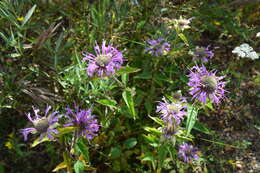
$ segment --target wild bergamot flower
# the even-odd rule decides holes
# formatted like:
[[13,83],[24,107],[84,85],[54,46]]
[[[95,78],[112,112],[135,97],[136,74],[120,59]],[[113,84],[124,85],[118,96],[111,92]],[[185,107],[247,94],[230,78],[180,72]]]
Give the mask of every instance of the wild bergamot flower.
[[214,54],[210,49],[209,51],[209,46],[205,47],[196,47],[195,50],[193,60],[200,60],[204,62],[208,62],[208,60],[212,58],[214,55]]
[[66,111],[66,116],[69,120],[66,122],[64,126],[67,127],[74,127],[78,128],[77,133],[78,131],[78,135],[84,136],[88,139],[92,139],[94,137],[92,136],[97,136],[97,133],[95,132],[98,132],[100,126],[98,125],[98,121],[96,120],[94,115],[92,115],[91,110],[92,109],[85,110],[87,109],[80,109],[77,107],[76,106],[74,111],[70,108],[66,108],[67,112]]
[[200,101],[205,104],[206,102],[206,98],[210,99],[214,102],[218,104],[224,96],[225,92],[224,88],[226,83],[222,81],[221,80],[226,76],[219,76],[221,77],[216,76],[216,71],[207,71],[207,70],[204,66],[200,67],[196,65],[197,66],[193,66],[190,70],[190,74],[188,75],[189,79],[188,86],[190,86],[190,92],[189,92],[192,96]]
[[186,106],[184,104],[185,100],[181,101],[177,101],[172,103],[167,102],[166,98],[164,97],[162,98],[163,102],[159,102],[159,106],[158,104],[156,112],[161,114],[161,117],[163,121],[167,124],[169,123],[173,123],[177,125],[179,125],[184,116],[185,116],[187,112],[185,110]]
[[150,54],[154,56],[159,56],[166,55],[170,50],[170,44],[167,42],[166,42],[164,38],[160,38],[156,40],[149,40],[146,42],[150,45],[144,49]]
[[37,113],[39,113],[39,109],[35,109],[33,106],[33,109],[35,118],[34,119],[32,118],[30,113],[27,114],[27,118],[28,118],[30,122],[32,122],[34,127],[22,129],[20,130],[24,137],[25,142],[29,133],[40,133],[40,139],[41,141],[46,134],[49,139],[53,139],[53,134],[57,134],[58,132],[54,127],[55,123],[59,122],[58,121],[59,116],[57,111],[52,112],[49,116],[49,111],[51,108],[51,106],[47,106],[44,116],[41,116]]
[[114,74],[116,72],[115,71],[120,69],[123,63],[123,57],[122,53],[115,48],[113,46],[109,45],[106,46],[106,41],[103,40],[101,48],[96,42],[95,48],[94,46],[95,54],[96,55],[87,52],[87,53],[82,54],[86,57],[83,58],[83,61],[89,61],[88,66],[86,70],[88,75],[91,77],[95,75],[100,76],[109,76]]
[[192,146],[193,145],[186,144],[188,143],[182,143],[184,144],[180,145],[178,155],[178,157],[184,161],[184,162],[188,163],[192,161],[193,160],[197,160],[199,159],[198,152],[197,148]]

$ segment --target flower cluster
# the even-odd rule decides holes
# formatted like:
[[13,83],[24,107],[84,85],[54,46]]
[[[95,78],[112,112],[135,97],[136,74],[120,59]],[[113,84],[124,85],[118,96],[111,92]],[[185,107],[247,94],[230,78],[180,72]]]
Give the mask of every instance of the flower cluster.
[[260,33],[259,31],[256,35],[257,38],[260,38]]
[[210,58],[211,59],[214,55],[214,54],[210,49],[209,51],[209,46],[205,47],[198,47],[198,45],[195,49],[193,60],[201,60],[203,62],[208,62]]
[[239,57],[244,58],[249,58],[253,60],[258,59],[259,57],[257,53],[256,53],[252,47],[245,43],[243,44],[242,44],[239,46],[234,48],[234,50],[232,52],[233,54],[237,54]]
[[170,44],[167,42],[166,42],[164,38],[160,38],[156,40],[149,40],[147,41],[149,45],[149,46],[144,49],[150,54],[154,56],[159,56],[166,55],[170,50]]
[[40,135],[40,141],[46,134],[49,139],[53,139],[53,134],[57,134],[58,132],[54,127],[55,123],[59,122],[58,121],[59,116],[57,111],[50,113],[50,116],[49,113],[51,106],[48,106],[45,111],[44,116],[41,116],[37,113],[39,113],[39,109],[33,108],[35,118],[32,118],[30,113],[27,114],[27,116],[28,120],[32,123],[34,127],[22,129],[20,130],[24,137],[25,142],[26,141],[29,133],[39,133]]
[[182,31],[186,30],[184,29],[188,29],[191,27],[189,25],[192,19],[193,18],[188,19],[184,19],[181,15],[179,19],[174,19],[174,23],[175,27],[181,30]]
[[216,76],[216,71],[206,71],[208,70],[204,66],[200,67],[196,65],[197,66],[193,66],[190,70],[190,74],[188,75],[189,79],[188,86],[190,86],[190,92],[189,92],[192,96],[200,101],[205,104],[206,102],[206,98],[210,99],[214,102],[218,104],[219,104],[222,99],[224,98],[225,90],[224,88],[226,83],[222,81],[221,80],[226,76]]
[[162,120],[164,121],[165,125],[162,130],[163,134],[164,132],[164,137],[169,139],[170,138],[175,134],[178,132],[181,121],[187,113],[185,110],[186,108],[185,102],[186,104],[186,99],[182,97],[180,97],[176,98],[174,102],[171,103],[167,101],[165,97],[164,98],[163,96],[162,101],[159,101],[159,105],[157,107],[156,112],[160,114]]
[[106,42],[103,40],[101,48],[96,42],[96,46],[94,47],[95,53],[95,55],[87,52],[87,53],[82,54],[84,55],[83,61],[88,61],[88,66],[86,70],[88,75],[91,77],[95,76],[96,75],[100,77],[106,76],[110,76],[114,74],[117,69],[118,71],[121,67],[123,63],[123,57],[122,53],[112,46],[110,45],[106,46]]
[[166,123],[176,123],[176,125],[179,125],[181,121],[186,114],[187,113],[184,109],[187,107],[182,103],[186,102],[184,100],[180,101],[178,101],[171,103],[168,102],[164,96],[162,99],[162,101],[159,101],[159,106],[158,104],[156,112],[161,114],[161,116],[162,120]]
[[[32,118],[30,113],[27,114],[28,119],[32,123],[34,127],[22,129],[20,130],[24,137],[25,142],[26,141],[29,133],[39,133],[40,135],[39,141],[40,140],[42,140],[44,136],[47,136],[51,141],[54,137],[53,134],[58,134],[58,130],[54,128],[56,126],[61,115],[59,115],[57,111],[50,113],[49,112],[50,108],[52,107],[48,106],[45,111],[45,112],[44,116],[41,116],[37,113],[39,113],[39,109],[37,109],[33,108],[34,113],[35,117],[34,119]],[[78,134],[84,136],[88,139],[92,139],[95,135],[96,136],[99,129],[99,125],[98,125],[97,121],[91,113],[91,109],[86,110],[82,109],[81,111],[78,107],[75,107],[75,111],[69,108],[66,108],[67,112],[66,112],[65,116],[68,120],[66,122],[64,126],[67,127],[76,127],[77,129]]]
[[199,159],[198,152],[197,148],[192,146],[193,145],[186,144],[188,143],[183,143],[179,148],[178,157],[184,161],[184,162],[188,163],[192,161],[193,160],[197,160]]
[[91,110],[91,109],[86,110],[84,109],[80,109],[77,107],[75,107],[75,111],[74,111],[70,108],[66,108],[67,112],[66,111],[66,116],[68,119],[68,120],[64,126],[67,127],[77,127],[77,131],[79,135],[84,136],[88,139],[92,139],[95,135],[96,137],[100,126],[98,124],[97,120],[96,120],[94,115],[92,115]]

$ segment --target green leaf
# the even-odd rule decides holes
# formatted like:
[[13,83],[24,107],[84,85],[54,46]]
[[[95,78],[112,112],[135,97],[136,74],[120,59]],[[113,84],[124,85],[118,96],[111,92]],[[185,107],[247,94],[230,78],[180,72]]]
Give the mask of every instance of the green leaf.
[[118,71],[117,72],[118,75],[125,74],[134,73],[139,71],[142,69],[127,66],[126,66],[122,68]]
[[116,108],[116,106],[117,102],[115,100],[109,99],[111,100],[106,99],[102,99],[97,101],[96,102],[109,107]]
[[83,153],[83,155],[85,159],[85,160],[89,161],[89,149],[87,145],[86,146],[83,140],[80,140],[77,144],[77,146],[79,150],[81,153],[82,155]]
[[147,154],[146,152],[144,158],[142,158],[142,161],[151,161],[152,163],[153,170],[154,169],[156,169],[156,165],[155,160],[153,154],[154,153],[148,152]]
[[60,136],[61,136],[68,133],[75,131],[77,128],[78,127],[66,127],[62,128],[58,128],[59,133],[57,134]]
[[39,137],[36,139],[34,141],[31,145],[32,148],[36,146],[41,143],[48,141],[50,141],[50,140],[46,135],[41,141]]
[[167,156],[167,146],[162,144],[158,149],[158,155],[159,167],[162,167],[165,160]]
[[193,138],[188,137],[186,136],[187,137],[180,135],[176,135],[177,138],[185,141],[193,141]]
[[213,134],[205,125],[198,121],[196,121],[194,127],[192,127],[196,130],[206,134],[211,135]]
[[6,43],[10,42],[9,41],[9,39],[1,32],[0,31],[0,36],[1,36],[3,40],[5,40]]
[[147,20],[144,20],[140,21],[137,25],[136,30],[139,30],[140,29],[145,25],[146,21]]
[[254,127],[258,130],[260,131],[260,126],[255,125]]
[[1,163],[0,165],[0,173],[5,173],[5,169],[3,165]]
[[136,79],[151,79],[152,78],[152,74],[148,72],[144,72],[140,74],[139,74],[133,77]]
[[154,147],[158,147],[159,145],[158,136],[152,135],[153,134],[149,134],[147,135],[142,135],[144,138],[149,144],[150,145]]
[[122,94],[124,100],[134,120],[135,119],[136,119],[137,116],[135,111],[134,102],[132,91],[130,88],[128,88],[124,90]]
[[144,161],[153,161],[153,156],[151,155],[147,156],[146,156],[141,160]]
[[121,156],[121,152],[122,152],[120,148],[119,147],[115,147],[111,149],[109,156],[113,159],[119,158]]
[[122,74],[121,77],[121,79],[124,85],[127,86],[127,84],[129,80],[129,75],[127,74]]
[[157,117],[153,117],[149,115],[148,114],[149,118],[150,118],[157,123],[162,126],[164,126],[164,123],[162,119],[161,121],[161,119]]
[[190,136],[189,135],[192,129],[193,128],[196,121],[197,116],[198,112],[198,108],[197,108],[193,106],[188,106],[188,111],[187,115],[186,128],[187,129],[186,136]]
[[137,143],[137,142],[136,138],[130,138],[128,139],[124,142],[124,143],[127,149],[130,149],[134,147]]
[[213,105],[211,101],[210,101],[206,103],[205,106],[206,108],[207,106],[210,110],[214,110]]
[[84,163],[82,161],[78,160],[77,161],[74,165],[74,167],[75,173],[83,173],[84,171]]
[[27,13],[23,21],[22,26],[24,26],[28,21],[30,19],[36,8],[36,5],[34,5]]
[[67,166],[66,165],[67,171],[68,173],[72,173],[73,171],[71,165],[71,161],[72,161],[70,156],[68,155],[70,154],[66,151],[67,152],[63,152],[63,157],[64,161]]
[[67,167],[66,162],[62,161],[64,162],[62,162],[55,167],[52,171],[52,172],[56,172],[60,170],[61,169],[63,169]]
[[151,114],[153,106],[151,102],[149,100],[145,100],[145,101],[144,105],[148,113],[148,115]]
[[187,39],[184,34],[181,33],[179,34],[178,35],[184,43],[188,46],[189,44]]
[[155,134],[162,135],[163,133],[159,130],[155,128],[149,127],[144,127],[144,130]]

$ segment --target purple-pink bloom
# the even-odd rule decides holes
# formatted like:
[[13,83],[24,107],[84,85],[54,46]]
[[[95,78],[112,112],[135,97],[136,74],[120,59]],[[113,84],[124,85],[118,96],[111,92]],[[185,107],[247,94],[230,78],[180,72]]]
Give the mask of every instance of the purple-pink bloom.
[[173,123],[177,125],[179,125],[181,121],[183,118],[187,113],[185,110],[186,106],[185,107],[184,102],[187,100],[183,99],[182,101],[178,101],[171,103],[168,102],[165,97],[162,98],[163,102],[159,101],[159,106],[158,104],[156,112],[161,114],[161,117],[163,121],[167,124],[169,123]]
[[34,114],[35,118],[32,118],[30,113],[27,114],[27,118],[28,118],[30,122],[32,122],[34,127],[22,129],[19,131],[23,134],[25,142],[27,139],[27,137],[29,133],[40,133],[40,139],[41,141],[46,134],[49,139],[53,139],[53,134],[57,134],[59,132],[53,127],[55,123],[57,123],[60,116],[59,116],[57,111],[52,112],[49,116],[49,111],[51,108],[51,106],[47,106],[46,110],[45,111],[44,116],[41,116],[37,113],[39,113],[39,109],[36,109],[33,107]]
[[188,163],[192,161],[193,160],[197,160],[199,159],[198,152],[197,148],[192,146],[193,145],[189,145],[186,143],[182,143],[184,144],[180,145],[178,155],[178,157],[184,161],[184,162]]
[[92,115],[91,110],[92,109],[85,110],[87,109],[79,109],[79,108],[75,106],[75,110],[72,110],[70,107],[66,108],[67,112],[66,113],[66,117],[69,119],[64,126],[67,127],[74,127],[78,128],[78,135],[84,136],[88,139],[92,139],[94,136],[98,136],[96,132],[98,132],[100,125],[98,125],[98,122],[94,115]]
[[196,65],[197,66],[193,66],[190,70],[190,74],[188,75],[189,79],[188,86],[190,86],[190,92],[189,92],[193,97],[193,99],[197,99],[203,103],[205,104],[207,98],[218,104],[219,104],[221,100],[225,97],[225,91],[224,89],[226,82],[220,81],[226,76],[219,76],[221,77],[216,76],[216,71],[206,71],[208,70],[204,66],[200,67]]
[[144,49],[150,54],[154,56],[161,56],[167,54],[170,50],[170,44],[167,42],[166,42],[164,38],[160,38],[156,40],[149,40],[147,41],[149,45],[149,46]]
[[208,47],[196,47],[195,50],[193,60],[200,60],[204,62],[208,62],[208,60],[212,58],[214,55],[213,51],[209,50],[209,47],[211,46],[206,46]]
[[84,56],[83,61],[88,61],[88,66],[86,70],[88,75],[91,77],[96,75],[101,77],[102,76],[109,76],[114,74],[117,69],[118,71],[121,67],[123,63],[123,57],[122,53],[115,48],[113,46],[109,45],[106,46],[106,41],[103,40],[102,42],[102,46],[100,46],[96,43],[95,47],[94,45],[95,54],[88,53],[83,53]]

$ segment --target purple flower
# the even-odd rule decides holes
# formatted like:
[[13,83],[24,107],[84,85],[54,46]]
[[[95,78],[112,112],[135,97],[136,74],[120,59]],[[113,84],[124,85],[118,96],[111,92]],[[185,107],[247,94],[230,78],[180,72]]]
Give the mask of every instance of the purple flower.
[[145,50],[150,54],[154,56],[161,56],[167,54],[170,50],[170,45],[169,43],[164,40],[166,39],[160,38],[157,40],[149,40],[147,41],[149,45]]
[[192,146],[193,145],[188,145],[187,143],[183,143],[179,148],[178,157],[182,159],[184,162],[188,163],[192,161],[193,160],[197,160],[199,159],[198,152],[197,148]]
[[193,66],[190,70],[190,74],[188,75],[189,79],[188,86],[190,86],[190,92],[189,92],[193,97],[193,99],[196,98],[200,101],[205,104],[206,103],[206,99],[207,97],[217,104],[219,104],[222,98],[224,98],[225,91],[224,88],[226,83],[221,81],[225,76],[219,76],[221,77],[216,76],[216,71],[207,71],[207,70],[204,66],[200,67],[196,65],[197,66]]
[[84,109],[79,109],[79,108],[75,106],[75,111],[69,108],[66,108],[67,111],[66,116],[69,119],[64,126],[67,127],[77,127],[78,129],[78,134],[82,136],[84,136],[85,135],[87,139],[91,139],[94,137],[92,136],[97,136],[96,132],[98,132],[99,128],[98,122],[97,121],[94,116],[94,115],[91,114],[91,109],[86,110]]
[[59,113],[56,111],[52,112],[49,117],[49,111],[51,108],[51,106],[47,106],[44,116],[41,116],[37,113],[39,113],[39,109],[35,109],[33,106],[33,109],[35,117],[34,119],[32,118],[30,113],[27,114],[27,118],[28,118],[30,122],[32,122],[34,127],[22,129],[19,131],[23,134],[25,142],[27,139],[27,137],[29,133],[37,133],[35,132],[42,134],[40,135],[40,139],[41,141],[46,134],[49,139],[53,139],[53,134],[57,134],[59,132],[55,129],[54,129],[53,125],[58,122],[59,117],[57,114]]
[[109,76],[114,74],[117,69],[118,71],[121,67],[123,63],[123,57],[122,53],[115,48],[110,45],[106,46],[106,41],[103,40],[101,48],[96,42],[96,46],[94,47],[95,53],[95,55],[87,52],[87,53],[82,54],[86,57],[83,58],[83,61],[89,61],[88,66],[86,70],[88,75],[91,77],[95,75],[100,76]]
[[166,124],[171,123],[176,123],[176,125],[179,125],[181,121],[186,114],[187,112],[183,110],[187,107],[183,104],[185,101],[185,99],[181,101],[177,101],[173,103],[168,103],[164,96],[163,99],[162,97],[163,102],[159,102],[159,106],[158,104],[156,112],[161,114],[161,117],[162,119]]
[[209,46],[205,47],[196,47],[194,54],[193,60],[200,60],[204,62],[208,62],[208,60],[212,58],[214,55],[214,54],[210,49],[209,51]]

